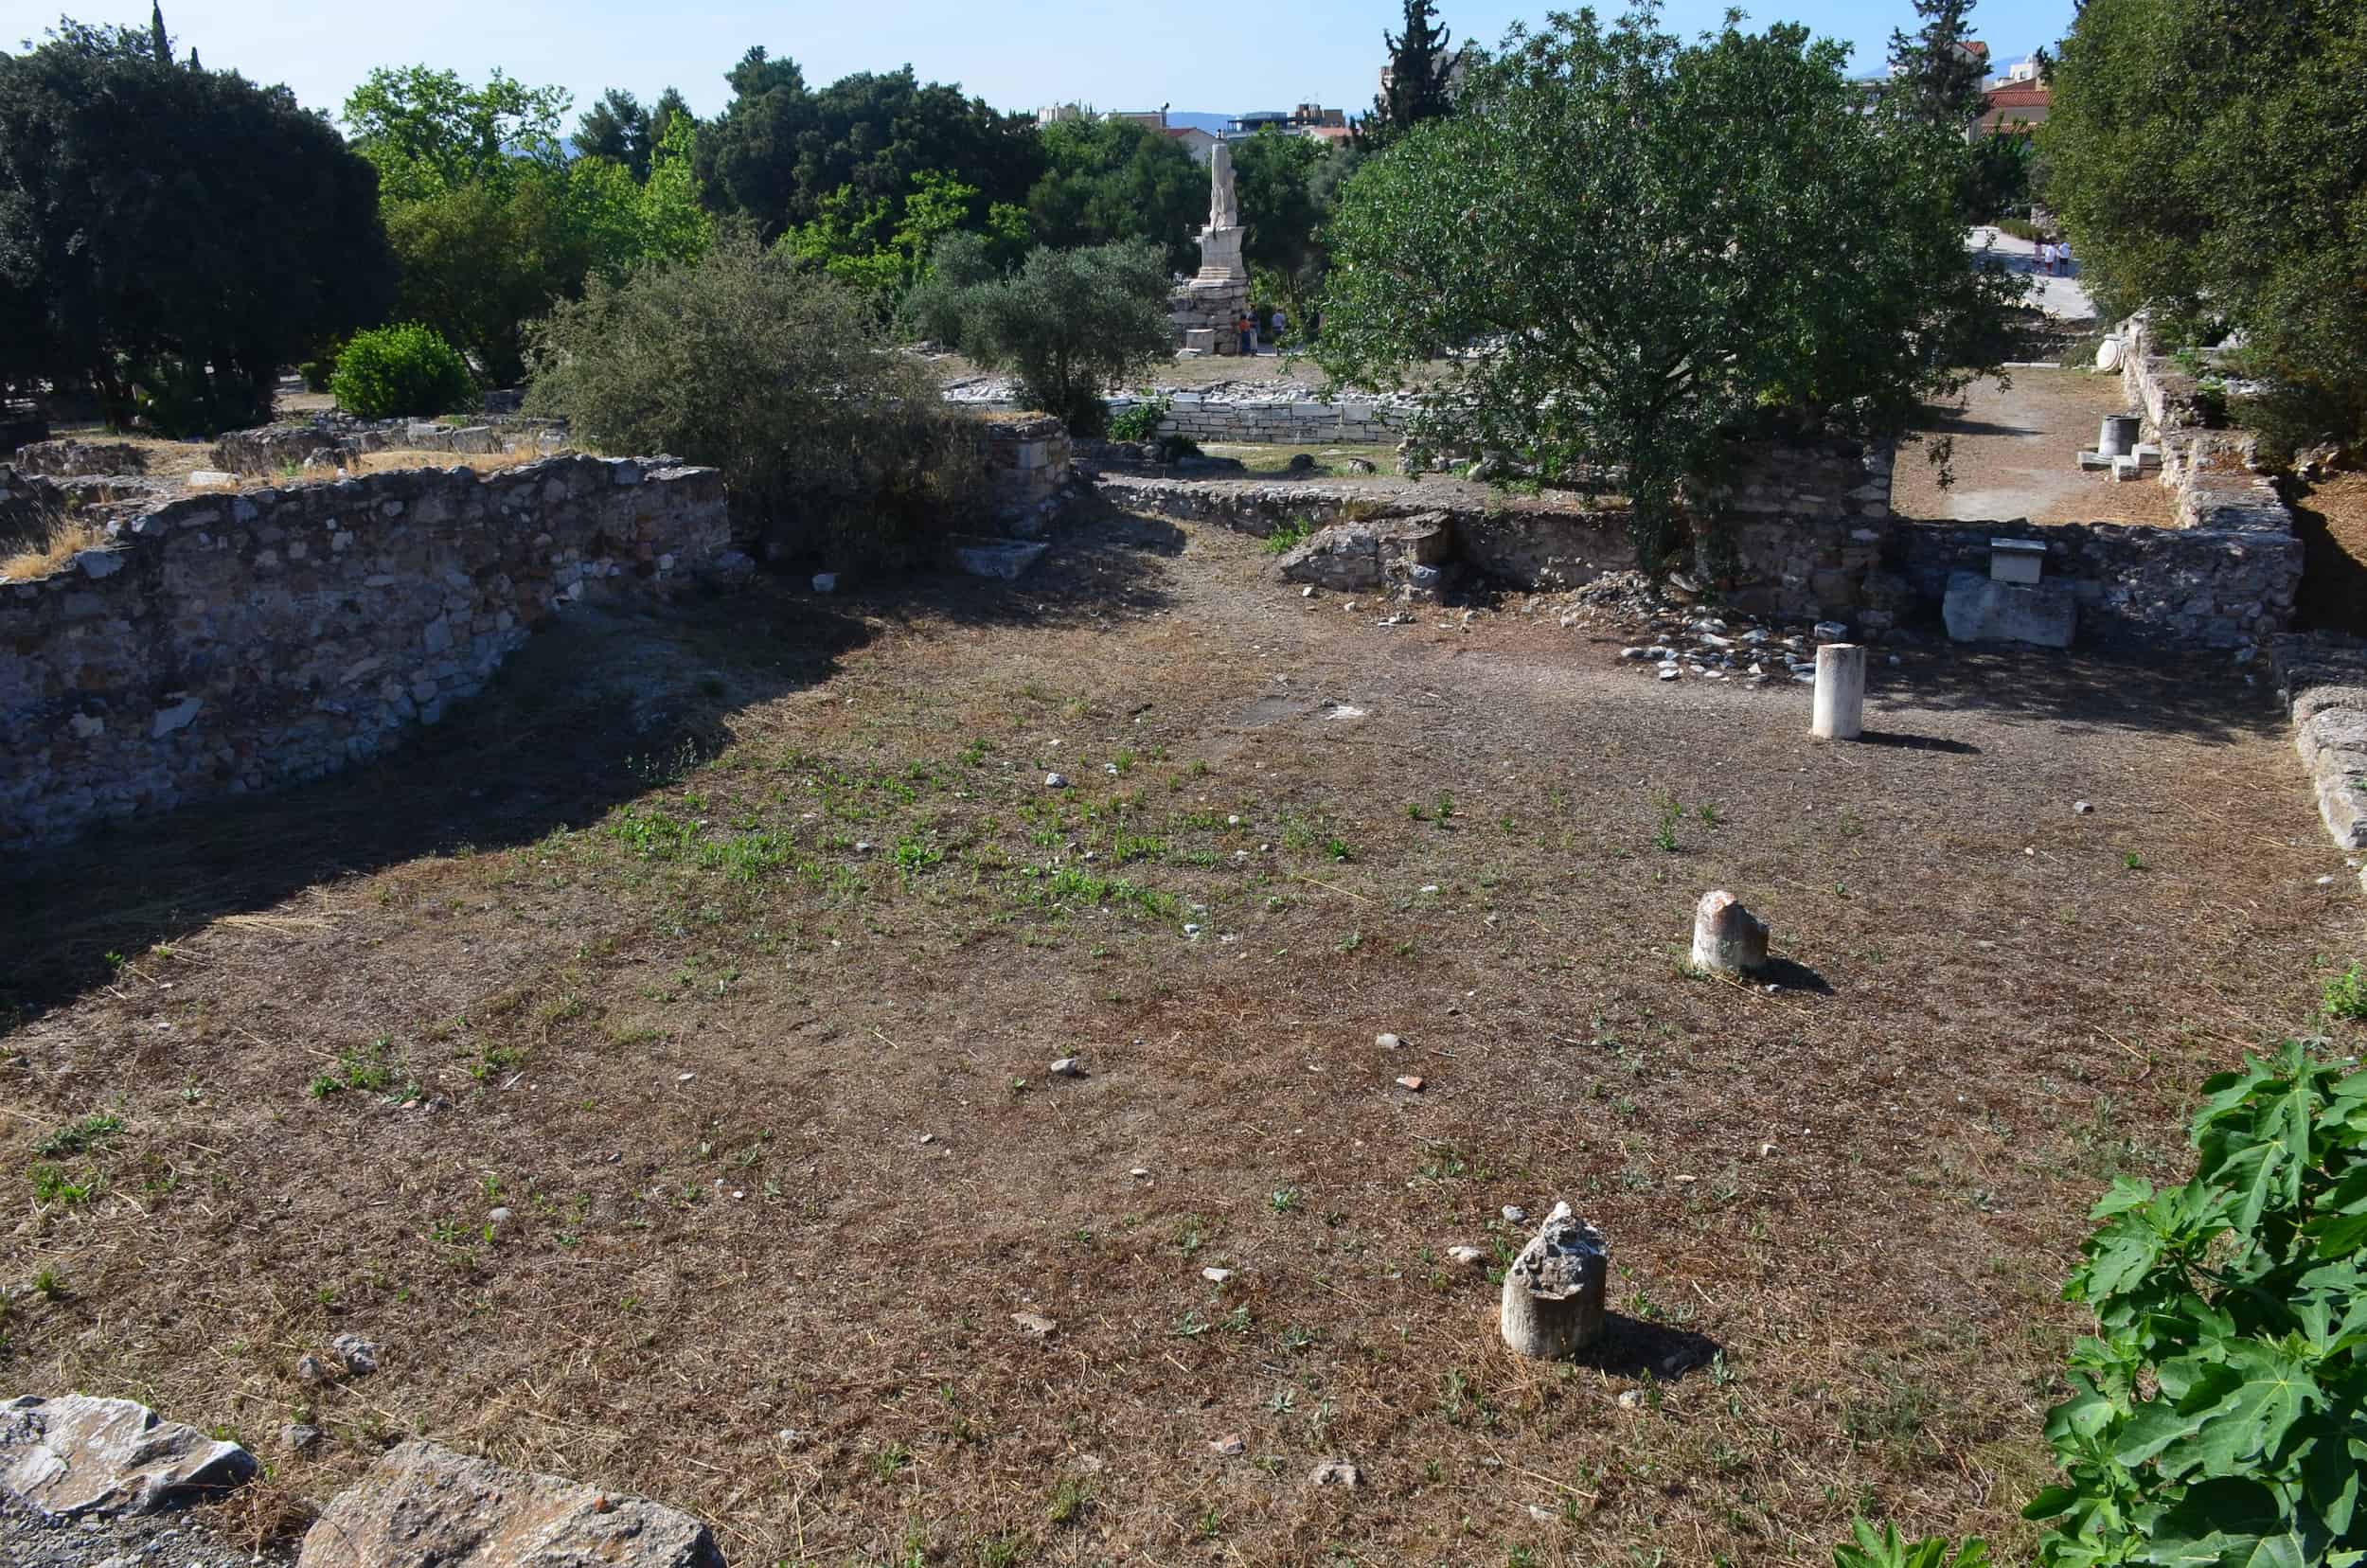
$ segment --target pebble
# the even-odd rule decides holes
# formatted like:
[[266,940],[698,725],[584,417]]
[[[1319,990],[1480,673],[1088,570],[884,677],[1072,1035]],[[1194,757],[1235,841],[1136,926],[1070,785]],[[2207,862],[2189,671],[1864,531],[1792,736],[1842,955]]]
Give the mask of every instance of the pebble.
[[1228,828],[1239,828],[1242,824],[1242,818],[1237,814],[1229,814],[1226,820]]
[[1046,788],[1055,789],[1067,789],[1070,785],[1070,781],[1066,775],[1056,771],[1047,774],[1044,782]]
[[1487,1255],[1482,1249],[1468,1245],[1458,1245],[1448,1249],[1447,1256],[1452,1262],[1465,1267],[1480,1267],[1486,1262]]
[[1504,1205],[1501,1211],[1503,1218],[1510,1223],[1519,1224],[1525,1222],[1528,1217],[1524,1208],[1518,1205]]
[[2320,876],[2316,881],[2316,885],[2323,887],[2333,885],[2337,879],[2330,874]]
[[1196,923],[1185,923],[1182,928],[1183,934],[1188,937],[1195,937],[1201,934],[1202,927]]
[[1234,1271],[1217,1267],[1208,1267],[1201,1270],[1202,1277],[1214,1284],[1222,1285],[1234,1277]]
[[921,1145],[930,1145],[935,1141],[935,1135],[932,1133],[924,1133],[919,1136],[918,1141]]
[[1146,1180],[1151,1176],[1150,1170],[1146,1167],[1136,1167],[1130,1169],[1130,1177]]
[[1328,1459],[1318,1463],[1309,1473],[1310,1484],[1320,1487],[1333,1485],[1354,1488],[1361,1484],[1361,1472],[1355,1466],[1344,1460]]
[[507,1225],[513,1218],[513,1211],[506,1206],[500,1206],[490,1210],[487,1217],[489,1224],[498,1229]]
[[1640,1409],[1645,1401],[1641,1391],[1631,1389],[1622,1392],[1616,1399],[1620,1408],[1632,1411]]
[[1664,682],[1674,682],[1680,679],[1680,671],[1675,666],[1663,666],[1658,673],[1658,679]]
[[1311,599],[1316,596],[1316,588],[1310,584],[1302,587],[1301,597]]
[[324,1434],[320,1428],[306,1424],[290,1424],[282,1430],[281,1440],[284,1447],[294,1452],[303,1452],[320,1440]]
[[2092,814],[2093,809],[2092,804],[2085,800],[2081,800],[2074,803],[2073,808],[2074,814],[2081,815]]
[[1411,1092],[1419,1093],[1424,1089],[1425,1081],[1421,1077],[1409,1075],[1397,1078],[1396,1081],[1398,1086]]
[[1229,1434],[1223,1437],[1209,1441],[1209,1447],[1214,1453],[1221,1457],[1236,1457],[1245,1452],[1246,1446],[1244,1440],[1237,1434]]
[[299,1357],[295,1366],[296,1377],[307,1383],[322,1383],[329,1381],[330,1374],[327,1365],[317,1356],[308,1353]]
[[1052,1075],[1067,1078],[1082,1078],[1086,1076],[1086,1072],[1079,1059],[1070,1057],[1057,1060],[1051,1062],[1049,1070]]
[[1393,1033],[1382,1033],[1376,1036],[1376,1046],[1385,1050],[1394,1050],[1399,1048],[1403,1043],[1399,1037]]
[[1759,1158],[1771,1158],[1777,1151],[1777,1146],[1771,1142],[1761,1144],[1759,1148]]
[[1013,1323],[1028,1333],[1037,1337],[1047,1337],[1058,1329],[1058,1322],[1032,1311],[1023,1311],[1010,1314]]

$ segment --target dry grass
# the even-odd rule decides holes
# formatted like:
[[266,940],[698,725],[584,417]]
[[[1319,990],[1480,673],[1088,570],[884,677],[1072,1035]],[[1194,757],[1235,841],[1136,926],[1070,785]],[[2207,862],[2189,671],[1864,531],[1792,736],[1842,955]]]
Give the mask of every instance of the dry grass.
[[467,467],[482,473],[500,472],[537,461],[546,454],[531,451],[485,454],[400,450],[367,454],[349,466],[347,472],[355,475],[412,469]]
[[[2193,1087],[2248,1042],[2308,1020],[2323,962],[2362,947],[2355,879],[2340,878],[2274,713],[2216,674],[2044,655],[1919,653],[1878,669],[1866,745],[1810,744],[1805,688],[1666,687],[1519,607],[1387,630],[1277,585],[1255,541],[1114,517],[1070,536],[1028,583],[923,582],[877,598],[768,594],[538,638],[490,695],[377,770],[122,833],[0,874],[8,1178],[25,1183],[0,1277],[54,1279],[9,1317],[10,1386],[128,1395],[260,1442],[301,1413],[331,1434],[276,1479],[321,1497],[407,1433],[664,1498],[713,1520],[733,1561],[1821,1564],[1856,1510],[2028,1546],[2016,1511],[2045,1472],[2038,1425],[2079,1316],[2056,1296],[2094,1198],[2115,1171],[2173,1175]],[[1496,1343],[1492,1275],[1450,1265],[1447,1247],[1517,1242],[1499,1208],[1565,1196],[1611,1236],[1616,1333],[1602,1354],[1568,1366],[1513,1362]],[[1688,978],[1680,965],[1695,899],[1723,884],[1761,910],[1807,985],[1776,993]],[[348,1330],[388,1346],[375,1377],[317,1389],[295,1379],[296,1357]],[[43,1136],[98,1109],[124,1128],[68,1157],[35,1153]],[[1355,1492],[1306,1484],[1330,1455],[1362,1469]]]
[[83,521],[60,518],[49,523],[42,539],[33,546],[0,557],[0,581],[30,581],[68,568],[76,555],[83,551],[112,546],[114,540],[102,526]]

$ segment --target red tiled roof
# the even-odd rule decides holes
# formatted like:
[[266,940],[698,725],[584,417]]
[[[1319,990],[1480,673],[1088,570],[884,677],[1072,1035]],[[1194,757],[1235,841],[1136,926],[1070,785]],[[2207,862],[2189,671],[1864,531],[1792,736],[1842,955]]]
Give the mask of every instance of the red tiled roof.
[[2047,107],[2050,101],[2050,89],[2044,85],[2017,85],[1989,89],[1985,95],[1986,104],[1993,109],[2030,107]]

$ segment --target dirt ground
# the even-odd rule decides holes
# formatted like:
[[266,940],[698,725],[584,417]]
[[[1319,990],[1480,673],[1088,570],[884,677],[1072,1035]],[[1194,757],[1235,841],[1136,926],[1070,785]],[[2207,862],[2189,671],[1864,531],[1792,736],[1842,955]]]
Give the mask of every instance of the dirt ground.
[[2081,472],[2076,453],[2094,448],[2102,417],[2128,412],[2118,377],[2076,370],[2016,369],[2007,374],[2008,386],[1990,377],[1971,383],[1956,407],[1934,407],[1923,428],[1927,435],[1951,439],[1953,485],[1944,490],[1929,458],[1930,445],[1901,444],[1891,491],[1894,510],[1902,517],[1931,521],[2027,521],[2035,523],[2109,523],[2175,526],[2176,514],[2171,492],[2152,478],[2122,484],[2106,472]]
[[[2252,1043],[2310,1025],[2324,975],[2362,951],[2359,884],[2327,845],[2273,704],[2234,676],[2056,655],[1911,650],[1877,666],[1865,744],[1810,742],[1806,688],[1660,684],[1542,606],[1515,598],[1391,628],[1280,584],[1255,541],[1159,520],[1080,520],[1031,581],[917,580],[822,598],[777,589],[544,633],[481,700],[386,764],[294,792],[118,831],[0,872],[8,1159],[24,1184],[4,1259],[9,1387],[125,1395],[258,1445],[281,1502],[322,1498],[407,1433],[664,1499],[711,1519],[732,1561],[1821,1564],[1856,1511],[2029,1546],[2017,1510],[2046,1475],[2038,1425],[2080,1315],[2056,1298],[2092,1202],[2116,1172],[2174,1177],[2196,1085]],[[1612,1246],[1611,1337],[1577,1363],[1518,1363],[1497,1342],[1495,1270],[1557,1197],[1599,1222]],[[1723,885],[1771,919],[1783,966],[1775,991],[1692,977],[1682,964],[1695,900]],[[342,1332],[385,1346],[375,1376],[312,1386],[295,1365]],[[298,1458],[275,1434],[301,1417],[330,1438]],[[1336,1457],[1361,1485],[1310,1483]]]

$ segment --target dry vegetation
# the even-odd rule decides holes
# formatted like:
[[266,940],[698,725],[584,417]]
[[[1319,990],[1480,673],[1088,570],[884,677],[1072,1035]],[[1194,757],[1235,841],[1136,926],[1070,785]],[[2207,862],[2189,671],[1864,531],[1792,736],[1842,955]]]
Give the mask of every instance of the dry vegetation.
[[45,523],[38,537],[0,543],[0,582],[32,580],[64,569],[80,551],[109,546],[114,542],[103,526],[80,520],[58,517]]
[[[1087,524],[1028,584],[925,583],[899,598],[753,597],[544,635],[483,702],[375,771],[82,844],[0,882],[15,1229],[7,1256],[9,1386],[128,1395],[259,1444],[297,1494],[321,1496],[406,1433],[658,1496],[712,1519],[733,1561],[1822,1564],[1854,1511],[2027,1544],[2015,1512],[2044,1473],[2038,1422],[2078,1316],[2056,1298],[2090,1203],[2115,1172],[2175,1173],[2180,1119],[2201,1076],[2311,1015],[2325,964],[2360,947],[2356,885],[2328,850],[2272,707],[2217,676],[2040,655],[1920,653],[1880,668],[1869,744],[1811,744],[1805,688],[1667,687],[1517,606],[1390,630],[1276,585],[1255,543],[1145,519]],[[1519,1363],[1495,1343],[1493,1275],[1448,1261],[1459,1242],[1508,1257],[1519,1225],[1566,1195],[1611,1238],[1614,1339],[1581,1364]],[[1771,919],[1794,984],[1776,993],[1689,977],[1681,964],[1693,900],[1729,885]],[[388,1346],[375,1377],[316,1389],[295,1361],[348,1330]],[[332,1434],[311,1457],[278,1453],[277,1428],[303,1416]],[[1356,1490],[1307,1484],[1334,1455],[1361,1468]]]

